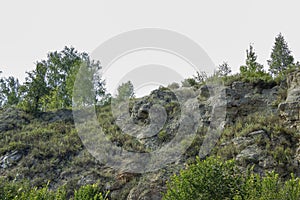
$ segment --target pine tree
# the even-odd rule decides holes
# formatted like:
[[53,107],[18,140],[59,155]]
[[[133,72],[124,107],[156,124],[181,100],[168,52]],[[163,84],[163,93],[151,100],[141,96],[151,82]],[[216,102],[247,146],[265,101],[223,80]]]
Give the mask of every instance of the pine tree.
[[257,61],[257,56],[251,43],[249,49],[246,50],[246,64],[245,66],[241,66],[240,69],[242,75],[252,76],[253,75],[256,73],[263,72],[263,65],[259,64]]
[[275,77],[284,72],[289,66],[293,64],[294,60],[293,56],[291,55],[291,51],[289,50],[288,45],[284,38],[282,34],[280,33],[275,39],[275,43],[272,49],[271,58],[272,59],[268,60],[269,68],[270,73]]

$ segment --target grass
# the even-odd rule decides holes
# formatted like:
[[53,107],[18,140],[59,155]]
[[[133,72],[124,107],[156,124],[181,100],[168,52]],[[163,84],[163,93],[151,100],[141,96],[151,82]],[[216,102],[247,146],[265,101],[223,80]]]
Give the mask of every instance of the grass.
[[[278,164],[277,168],[277,172],[281,172],[280,174],[284,176],[291,173],[295,173],[297,169],[292,164],[292,160],[294,155],[297,148],[298,142],[300,138],[298,134],[296,134],[297,130],[294,128],[288,128],[284,123],[278,116],[274,115],[264,115],[260,113],[255,113],[245,117],[237,119],[234,124],[226,127],[223,132],[220,139],[219,143],[214,150],[215,154],[225,159],[223,160],[235,158],[240,152],[248,146],[255,144],[262,150],[261,155],[267,157],[271,157]],[[254,136],[250,136],[249,134],[255,131],[262,131],[265,133]],[[241,145],[238,145],[233,142],[233,138],[239,139],[239,138],[243,141]]]

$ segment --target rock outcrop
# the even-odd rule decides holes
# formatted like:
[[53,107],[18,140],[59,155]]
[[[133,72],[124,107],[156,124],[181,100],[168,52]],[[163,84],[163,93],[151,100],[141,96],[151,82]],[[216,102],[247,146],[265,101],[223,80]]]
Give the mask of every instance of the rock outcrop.
[[[254,166],[254,171],[261,174],[268,170],[275,170],[283,176],[288,176],[288,172],[294,172],[300,177],[300,150],[299,139],[293,131],[299,131],[300,71],[291,73],[287,80],[287,97],[277,108],[280,92],[284,89],[276,84],[263,82],[253,83],[237,81],[227,86],[223,86],[211,84],[203,85],[198,88],[180,88],[176,86],[154,90],[150,95],[131,101],[128,106],[120,105],[113,114],[108,106],[103,108],[102,118],[110,138],[117,146],[128,145],[134,150],[138,143],[144,145],[145,149],[141,148],[141,152],[149,152],[158,150],[168,144],[175,136],[179,129],[185,137],[195,131],[196,138],[189,149],[179,159],[169,163],[160,170],[144,173],[120,172],[106,166],[92,157],[84,147],[76,133],[71,110],[63,110],[44,113],[40,113],[34,116],[15,108],[0,111],[0,139],[6,142],[5,147],[0,147],[0,176],[13,180],[30,179],[33,185],[39,185],[45,180],[51,180],[49,187],[53,189],[65,184],[72,189],[79,186],[99,182],[103,190],[110,190],[110,198],[134,200],[139,199],[162,199],[162,194],[166,189],[166,183],[173,174],[178,172],[198,154],[207,138],[206,132],[208,128],[215,129],[233,126],[239,126],[237,131],[244,130],[242,134],[227,133],[227,136],[213,135],[207,139],[214,139],[215,143],[207,143],[207,155],[228,151],[230,155],[223,158],[234,158],[241,169],[245,170],[250,166]],[[275,116],[285,123],[282,128],[279,124],[271,124],[269,129],[262,127],[247,127],[238,120],[257,114]],[[26,145],[19,145],[22,140],[26,140]],[[182,123],[188,125],[181,127]],[[196,124],[193,119],[198,119]]]
[[1,168],[5,169],[10,167],[16,164],[17,164],[17,163],[20,159],[21,161],[22,155],[23,154],[18,151],[14,151],[9,153],[8,153],[5,155],[1,157],[0,158],[0,168]]
[[278,94],[279,86],[274,86],[273,84],[267,85],[254,84],[250,83],[242,82],[235,82],[226,89],[227,103],[227,108],[226,113],[227,111],[228,122],[234,122],[237,118],[242,116],[246,116],[252,113],[260,111],[272,113],[272,112],[276,112],[276,108],[272,107],[272,103],[277,100]]
[[300,71],[296,71],[292,73],[287,77],[287,88],[288,86],[287,92],[287,96],[286,101],[280,104],[278,108],[279,108],[280,114],[286,121],[292,124],[292,126],[297,126],[299,131],[300,113]]

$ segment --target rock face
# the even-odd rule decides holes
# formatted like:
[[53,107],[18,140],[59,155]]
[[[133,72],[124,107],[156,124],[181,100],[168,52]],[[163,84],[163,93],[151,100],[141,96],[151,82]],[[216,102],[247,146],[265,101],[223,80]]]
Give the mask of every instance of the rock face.
[[[212,112],[218,113],[213,105],[218,102],[219,107],[225,106],[220,110],[226,113],[223,117],[219,117],[223,120],[218,122],[218,126],[234,123],[237,118],[246,116],[259,111],[262,112],[273,113],[277,113],[277,108],[273,106],[273,102],[277,100],[279,87],[272,84],[263,85],[240,82],[234,82],[231,86],[219,88],[218,90],[211,85],[205,85],[196,90],[191,91],[187,88],[181,91],[180,89],[174,90],[178,92],[176,96],[172,96],[173,91],[163,90],[159,90],[153,91],[149,98],[144,98],[135,103],[131,116],[133,120],[137,122],[145,120],[145,116],[153,104],[158,103],[164,107],[168,116],[164,128],[167,140],[161,143],[160,138],[160,133],[154,135],[150,138],[145,138],[141,141],[153,149],[159,149],[165,143],[171,141],[168,139],[173,137],[181,123],[180,119],[181,104],[175,104],[178,97],[187,98],[198,98],[198,103],[187,105],[191,107],[197,105],[197,109],[200,114],[199,119],[201,126],[206,127],[211,127],[213,123],[212,121],[217,119],[212,117]],[[259,130],[250,133],[245,137],[235,138],[228,143],[234,143],[240,151],[236,158],[238,163],[245,164],[257,164],[256,171],[262,173],[266,169],[275,164],[272,158],[265,155],[265,149],[255,144],[258,137],[267,137],[265,130]],[[150,178],[139,182],[129,193],[128,199],[160,199],[161,197],[157,191],[160,191],[158,182],[151,183]],[[216,95],[217,90],[220,95]],[[178,163],[185,163],[183,161]],[[148,178],[151,174],[146,176]],[[173,105],[171,108],[169,105]],[[156,174],[154,172],[152,176]]]
[[[134,105],[131,111],[130,119],[123,117],[128,120],[124,122],[130,121],[142,126],[144,125],[145,128],[136,129],[129,129],[134,126],[127,126],[126,132],[135,133],[132,135],[137,135],[141,142],[145,144],[148,148],[154,150],[160,148],[162,140],[157,139],[159,136],[159,130],[164,129],[166,132],[163,142],[168,142],[174,136],[181,124],[187,122],[181,120],[188,120],[182,118],[183,114],[183,103],[187,107],[197,106],[197,108],[190,109],[199,114],[199,126],[204,126],[208,127],[212,125],[211,122],[218,120],[218,126],[223,123],[228,124],[234,123],[237,118],[245,116],[258,111],[271,112],[276,112],[277,108],[273,107],[272,103],[277,100],[279,87],[271,84],[267,85],[254,84],[242,82],[234,82],[231,86],[227,87],[223,86],[205,85],[196,90],[192,88],[182,88],[173,90],[163,89],[156,90],[151,93],[150,96],[138,100]],[[151,109],[153,109],[154,105],[160,105],[166,112],[158,111],[159,115],[151,118]],[[199,101],[194,103],[186,101],[192,99],[196,99]],[[212,111],[216,117],[212,118]],[[150,129],[153,133],[149,134]],[[121,126],[125,127],[126,125],[122,124]],[[151,127],[146,128],[149,124]],[[218,103],[218,107],[214,105]]]
[[[42,113],[34,119],[25,113],[16,109],[8,109],[0,114],[0,136],[15,130],[14,134],[18,134],[18,130],[35,120],[36,125],[41,121],[44,125],[49,124],[56,128],[55,131],[42,132],[44,136],[43,142],[48,149],[48,136],[57,135],[62,135],[61,146],[69,143],[80,146],[77,150],[74,146],[74,151],[67,154],[59,154],[59,159],[52,159],[54,153],[47,155],[53,163],[38,158],[44,155],[39,155],[40,149],[35,152],[36,158],[30,155],[30,152],[22,152],[15,148],[5,151],[0,157],[0,174],[19,172],[21,177],[34,179],[39,176],[46,180],[54,176],[51,187],[55,188],[64,183],[69,183],[75,186],[100,182],[105,190],[110,190],[110,199],[147,200],[162,199],[162,194],[166,189],[166,183],[172,175],[184,167],[190,157],[199,155],[199,150],[204,141],[202,131],[210,128],[234,125],[238,118],[242,118],[257,112],[278,115],[278,110],[280,115],[288,124],[299,128],[300,72],[294,72],[288,79],[288,89],[286,101],[280,104],[278,108],[274,104],[278,99],[280,87],[273,84],[263,83],[249,83],[237,81],[228,86],[220,87],[208,84],[197,88],[179,88],[175,85],[171,88],[162,88],[153,91],[150,95],[131,102],[128,107],[117,107],[118,115],[110,118],[108,123],[116,123],[122,131],[121,132],[133,136],[151,152],[162,148],[172,140],[180,128],[185,136],[195,131],[200,141],[194,144],[196,154],[185,155],[167,165],[162,169],[144,174],[128,173],[124,172],[120,173],[97,162],[75,139],[69,141],[69,128],[73,130],[72,110],[62,110],[54,112]],[[275,168],[284,175],[287,168],[300,169],[300,148],[297,140],[288,133],[281,135],[280,129],[277,136],[271,136],[270,132],[262,127],[258,128],[255,127],[240,135],[234,135],[221,141],[218,137],[209,139],[217,139],[221,150],[226,148],[233,152],[233,157],[243,170],[248,166],[255,165],[254,171],[263,174],[265,170],[271,170]],[[29,167],[33,167],[42,162],[46,166],[42,169],[35,169],[39,174],[31,177],[21,173]],[[280,160],[288,160],[289,166],[281,166]],[[277,148],[276,152],[269,152],[274,149],[280,144],[283,148]],[[23,170],[18,169],[23,161]],[[110,131],[118,133],[114,128]],[[213,107],[216,102],[219,107]],[[192,119],[197,119],[198,125]],[[273,129],[279,129],[275,124]],[[181,124],[188,125],[181,128]],[[27,160],[30,156],[31,164]],[[126,141],[125,136],[122,140]],[[285,155],[293,155],[289,157]]]
[[254,163],[258,161],[259,161],[261,152],[260,148],[258,148],[258,146],[254,144],[247,147],[243,150],[237,155],[236,160],[241,163],[241,162]]
[[[269,112],[276,116],[280,116],[285,121],[285,125],[293,130],[296,136],[295,137],[286,133],[284,129],[277,130],[280,134],[270,136],[269,133],[264,130],[259,130],[251,132],[246,135],[237,137],[220,145],[224,147],[230,145],[236,153],[235,158],[238,164],[244,167],[253,165],[255,166],[254,171],[263,175],[266,170],[272,170],[276,169],[281,175],[288,175],[287,169],[291,170],[299,176],[300,174],[299,167],[300,161],[299,138],[297,138],[297,132],[299,133],[300,126],[299,125],[300,106],[299,102],[300,98],[300,71],[295,71],[287,78],[287,97],[285,101],[279,104],[278,109],[274,109],[272,102],[276,101],[280,87],[276,86],[268,89],[262,89],[260,93],[256,92],[252,86],[244,83],[233,83],[231,88],[232,90],[228,90],[230,95],[233,92],[237,98],[229,98],[229,103],[228,114],[240,113],[249,114],[254,110],[261,112]],[[235,87],[240,84],[244,86],[241,87]],[[235,121],[233,117],[231,121]],[[252,98],[247,97],[252,96]]]
[[1,168],[5,169],[10,167],[17,163],[22,158],[22,154],[21,153],[17,151],[12,151],[14,152],[8,153],[5,155],[1,157],[0,158],[0,168]]
[[272,107],[272,103],[278,98],[278,93],[279,87],[272,85],[261,85],[257,84],[257,85],[249,83],[241,82],[235,82],[226,89],[227,103],[227,122],[234,122],[237,117],[245,116],[258,111],[273,112],[277,109]]
[[292,73],[287,77],[288,93],[287,97],[286,102],[299,102],[300,100],[300,71],[296,71]]
[[300,71],[297,71],[290,74],[287,79],[287,87],[288,85],[287,96],[286,101],[280,104],[278,108],[280,112],[280,115],[287,121],[294,124],[294,126],[295,126],[299,127],[300,115]]

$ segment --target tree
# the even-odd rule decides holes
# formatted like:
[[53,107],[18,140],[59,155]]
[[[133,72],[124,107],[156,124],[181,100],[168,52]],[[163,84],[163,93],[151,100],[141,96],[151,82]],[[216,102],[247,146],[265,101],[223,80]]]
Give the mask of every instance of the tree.
[[257,56],[252,45],[250,43],[249,49],[246,50],[246,65],[240,67],[240,71],[242,75],[245,75],[249,76],[253,75],[258,72],[262,72],[263,70],[263,65],[259,64],[257,61]]
[[22,87],[22,92],[24,96],[24,100],[21,105],[27,110],[35,112],[39,110],[41,107],[42,102],[41,101],[42,98],[50,94],[50,88],[47,83],[46,75],[47,71],[47,67],[41,62],[36,64],[36,69],[31,72],[27,72],[28,77],[25,78],[25,82],[23,88]]
[[[101,78],[99,71],[101,69],[100,62],[92,61],[86,52],[80,53],[72,47],[71,48],[65,47],[62,51],[58,52],[57,51],[49,53],[46,60],[39,61],[36,65],[36,69],[28,73],[23,91],[25,98],[25,102],[22,104],[28,109],[34,112],[40,110],[55,109],[68,108],[72,106],[72,101],[74,84],[77,77],[77,73],[81,70],[80,78],[80,87],[81,87],[79,95],[84,91],[90,93],[86,94],[82,94],[81,101],[89,101],[89,103],[97,101],[97,96],[101,96],[105,93],[104,82]],[[92,89],[95,93],[91,93]],[[91,94],[96,94],[93,96],[89,95]]]
[[[84,106],[97,104],[97,102],[101,104],[105,103],[106,93],[106,91],[104,87],[105,83],[105,82],[101,80],[101,77],[99,71],[100,67],[100,63],[98,62],[90,62],[89,60],[82,62],[82,63],[75,76],[74,77],[75,74],[69,77],[69,87],[73,87],[75,83],[74,92],[74,94],[72,94],[73,99],[76,99],[76,106]],[[76,76],[76,84],[75,82],[75,78]]]
[[206,72],[204,71],[199,71],[201,72],[197,71],[196,76],[195,74],[194,78],[197,82],[202,83],[206,81],[208,77]]
[[272,82],[272,78],[270,74],[266,73],[261,64],[257,62],[257,56],[251,43],[249,49],[246,50],[246,65],[240,67],[240,74],[242,78],[243,81],[258,82],[256,81]]
[[117,90],[118,92],[118,94],[116,98],[117,100],[122,101],[132,97],[134,97],[134,87],[132,83],[130,82],[132,81],[127,81],[129,82],[123,83],[119,86]]
[[188,78],[184,79],[181,83],[183,88],[184,87],[192,87],[197,85],[197,82],[195,77],[193,78]]
[[220,65],[219,66],[217,71],[217,75],[222,77],[226,77],[227,76],[231,73],[231,69],[228,64],[227,62],[224,62]]
[[275,39],[275,43],[272,49],[271,56],[270,60],[268,60],[269,68],[270,73],[275,77],[284,72],[289,66],[293,64],[294,60],[293,56],[291,55],[291,51],[289,50],[288,45],[284,38],[282,34],[280,33]]
[[[21,97],[20,96],[19,90],[20,86],[18,79],[15,78],[11,76],[7,78],[0,78],[0,107],[15,105],[17,105],[19,102]],[[0,70],[0,74],[2,73]]]

